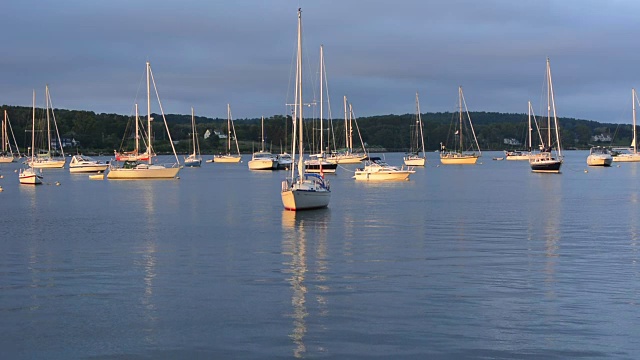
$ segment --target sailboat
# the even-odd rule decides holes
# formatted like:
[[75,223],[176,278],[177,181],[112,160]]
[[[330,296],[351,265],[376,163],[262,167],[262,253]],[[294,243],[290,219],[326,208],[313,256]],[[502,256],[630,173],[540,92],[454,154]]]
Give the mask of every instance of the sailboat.
[[325,160],[324,142],[323,113],[324,103],[323,99],[324,91],[324,84],[326,81],[323,46],[321,44],[320,49],[320,146],[319,144],[320,150],[319,154],[309,155],[313,158],[305,161],[305,171],[309,173],[318,173],[322,174],[327,173],[335,173],[338,165],[337,163],[333,163]]
[[[140,120],[138,114],[138,104],[135,104],[135,111],[136,113],[134,119],[135,124],[134,129],[135,129],[134,138],[135,138],[134,145],[134,150],[130,151],[124,151],[120,152],[114,149],[115,160],[124,162],[125,161],[148,161],[156,155],[152,153],[148,144],[145,152],[141,153],[140,150],[140,142],[142,129],[140,126]],[[126,131],[124,137],[127,137],[128,133]]]
[[[0,163],[10,163],[15,161],[20,158],[20,153],[8,116],[6,108],[4,111],[4,117],[1,128],[2,147],[2,151],[0,154]],[[14,146],[12,146],[10,142],[10,138],[9,134],[11,134],[11,138],[13,138]]]
[[[510,151],[504,150],[506,160],[516,161],[517,160],[529,160],[532,156],[532,130],[533,130],[531,121],[532,115],[533,115],[535,121],[535,116],[530,100],[528,103],[528,120],[527,124],[528,126],[527,137],[526,142],[527,142],[525,150],[514,150]],[[539,134],[541,143],[542,143],[542,138],[540,134],[539,127],[537,127],[537,120],[536,122],[536,126],[538,130],[538,136]]]
[[274,170],[278,168],[278,164],[277,157],[270,152],[265,150],[264,129],[264,117],[262,117],[261,122],[261,150],[253,153],[252,158],[248,163],[248,168],[251,170]]
[[[320,208],[324,208],[328,206],[330,200],[331,194],[329,183],[325,180],[323,175],[305,173],[303,161],[304,148],[303,133],[302,68],[302,30],[301,9],[298,9],[298,23],[296,81],[295,91],[294,122],[292,150],[292,157],[294,161],[294,165],[291,170],[291,178],[286,179],[282,182],[281,195],[283,205],[286,210],[304,210]],[[295,154],[299,155],[297,166],[295,163]],[[296,150],[296,129],[298,138],[297,151]]]
[[633,122],[632,126],[633,136],[630,149],[626,152],[620,153],[613,157],[614,162],[640,162],[640,154],[637,150],[636,139],[636,103],[640,104],[635,88],[632,88],[632,118]]
[[[164,123],[176,162],[172,164],[165,165],[161,164],[153,164],[150,156],[147,162],[135,161],[124,161],[123,165],[118,167],[118,162],[111,162],[107,178],[117,180],[124,179],[128,180],[143,179],[171,179],[176,177],[180,169],[179,162],[171,137],[163,110],[159,98],[151,69],[150,63],[146,61],[147,98],[147,133],[148,137],[147,141],[148,151],[149,155],[153,153],[152,140],[152,128],[151,124],[152,120],[151,114],[150,93],[150,84],[152,79]],[[136,119],[138,118],[137,105],[136,106]]]
[[201,167],[202,159],[200,155],[200,150],[198,138],[196,128],[194,113],[194,109],[192,107],[191,110],[192,134],[193,152],[187,157],[185,159],[184,165],[188,167]]
[[[345,149],[341,150],[336,150],[325,157],[327,161],[338,164],[357,164],[367,158],[365,147],[361,137],[360,138],[363,150],[363,153],[353,153],[353,127],[354,119],[352,105],[347,103],[347,98],[345,95],[343,99],[344,107],[345,131]],[[356,126],[357,128],[357,121]]]
[[[462,88],[463,87],[459,86],[459,123],[454,135],[454,149],[449,152],[441,142],[441,145],[440,159],[442,164],[446,165],[453,164],[467,165],[468,164],[475,164],[481,155],[481,151],[479,147],[469,112],[468,111]],[[468,122],[469,130],[473,136],[473,142],[467,147],[465,143],[466,138],[463,136],[464,132],[467,128],[466,123]],[[464,105],[464,115],[463,112],[463,104]],[[467,121],[463,120],[465,119],[465,113]]]
[[[411,143],[411,148],[409,153],[404,158],[404,164],[408,166],[425,166],[426,160],[426,155],[424,141],[423,126],[421,118],[421,114],[419,100],[419,95],[416,91],[416,118],[415,131],[412,132]],[[422,156],[420,156],[420,151],[422,152]]]
[[[46,145],[42,146],[39,153],[34,157],[28,160],[31,166],[35,168],[64,168],[66,161],[55,118],[48,85],[46,85],[45,95],[46,103],[45,111],[46,113],[46,134],[48,135],[42,137],[42,141],[46,141]],[[51,125],[51,120],[50,113],[52,118],[56,135],[56,141],[54,144],[55,147],[59,147],[61,154],[60,158],[53,156],[51,145],[52,145],[51,132],[52,132]]]
[[35,154],[34,156],[35,142],[35,89],[33,92],[33,102],[32,123],[32,127],[31,152],[31,161],[27,162],[28,168],[22,168],[19,173],[19,184],[36,185],[41,184],[43,178],[41,170],[36,170],[32,165],[34,162]]
[[[241,162],[241,157],[240,153],[237,139],[233,122],[230,108],[230,104],[227,104],[227,134],[227,153],[222,155],[217,155],[213,157],[213,162],[222,163],[237,163]],[[232,132],[233,134],[233,139],[234,139],[237,152],[237,155],[231,153],[231,144]]]
[[[559,128],[557,119],[550,64],[549,58],[547,58],[546,65],[547,99],[547,139],[546,143],[541,144],[541,149],[540,153],[531,156],[529,160],[532,172],[547,173],[559,173],[563,160],[561,145],[559,134]],[[555,138],[552,143],[552,125],[555,132]],[[555,148],[555,155],[551,152]],[[553,116],[553,123],[551,120]]]

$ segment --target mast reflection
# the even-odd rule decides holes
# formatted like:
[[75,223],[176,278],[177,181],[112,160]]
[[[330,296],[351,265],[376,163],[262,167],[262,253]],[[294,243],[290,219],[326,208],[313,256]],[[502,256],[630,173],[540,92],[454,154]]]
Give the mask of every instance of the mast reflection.
[[287,279],[291,286],[292,292],[291,296],[292,312],[293,327],[290,337],[294,345],[293,356],[297,358],[305,357],[307,350],[304,340],[307,332],[306,319],[309,315],[307,297],[309,290],[306,283],[309,270],[307,242],[311,242],[315,240],[316,246],[315,252],[310,254],[317,260],[312,265],[315,270],[311,272],[314,282],[318,285],[310,290],[318,289],[318,293],[315,298],[317,302],[319,317],[328,315],[327,298],[322,294],[330,289],[326,284],[326,274],[328,270],[327,251],[327,225],[330,212],[326,210],[321,210],[310,212],[296,212],[283,210],[282,214],[283,242],[283,254],[290,256],[291,261],[284,263],[283,272],[290,275]]

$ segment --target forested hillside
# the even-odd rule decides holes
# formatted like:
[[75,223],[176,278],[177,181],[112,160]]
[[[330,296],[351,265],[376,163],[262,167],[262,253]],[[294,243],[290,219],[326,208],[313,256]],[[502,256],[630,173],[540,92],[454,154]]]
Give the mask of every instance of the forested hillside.
[[[133,117],[114,114],[97,113],[86,111],[55,109],[54,113],[61,137],[79,141],[77,148],[66,149],[65,152],[112,153],[114,149],[130,148],[133,141]],[[415,114],[385,115],[359,118],[354,126],[354,148],[360,148],[359,130],[366,145],[379,150],[404,151],[409,147],[411,126],[415,124]],[[524,142],[527,130],[527,115],[485,112],[470,112],[480,145],[483,150],[501,150],[514,147],[503,144],[505,138]],[[609,134],[614,142],[597,143],[601,145],[629,146],[632,136],[632,126],[568,118],[560,118],[561,137],[565,148],[586,148],[593,144],[592,135]],[[439,150],[439,143],[444,142],[451,136],[458,113],[426,113],[422,115],[427,150]],[[215,135],[214,130],[226,135],[226,119],[215,119],[197,116],[196,120],[202,153],[209,154],[223,151],[227,141]],[[278,152],[291,145],[291,117],[276,115],[265,119],[265,134],[267,146]],[[18,144],[23,150],[30,141],[32,109],[28,107],[5,106]],[[241,119],[234,122],[237,136],[242,152],[250,152],[260,146],[261,131],[260,119]],[[191,129],[189,115],[166,115],[171,134],[179,152],[188,152]],[[156,151],[160,153],[171,151],[160,115],[154,114],[153,129]],[[335,140],[331,137],[331,147],[344,148],[344,119],[332,120],[329,130],[325,129],[327,135],[334,134]],[[317,147],[319,120],[306,120],[306,134],[309,148]],[[36,120],[41,123],[46,117],[44,109],[36,109]],[[207,139],[203,139],[207,129],[212,135]]]

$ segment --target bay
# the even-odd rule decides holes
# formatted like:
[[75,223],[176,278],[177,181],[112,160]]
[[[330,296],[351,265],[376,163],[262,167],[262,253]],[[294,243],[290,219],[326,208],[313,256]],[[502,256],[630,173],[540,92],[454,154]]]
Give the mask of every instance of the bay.
[[[622,164],[607,168],[587,168],[585,151],[568,151],[561,174],[532,174],[527,162],[490,160],[499,153],[486,152],[477,166],[441,166],[436,153],[429,153],[427,167],[418,169],[408,182],[380,183],[357,182],[351,178],[353,166],[341,167],[336,175],[328,175],[333,195],[328,209],[296,213],[282,210],[279,189],[286,172],[249,172],[245,163],[236,165],[210,164],[181,170],[180,179],[152,181],[98,181],[63,170],[45,170],[45,184],[36,188],[17,184],[17,164],[1,165],[0,222],[0,348],[5,359],[127,358],[420,358],[443,359],[485,358],[496,359],[531,358],[637,358],[640,347],[638,299],[640,292],[639,194],[640,164]],[[400,164],[402,154],[383,154],[390,164]]]

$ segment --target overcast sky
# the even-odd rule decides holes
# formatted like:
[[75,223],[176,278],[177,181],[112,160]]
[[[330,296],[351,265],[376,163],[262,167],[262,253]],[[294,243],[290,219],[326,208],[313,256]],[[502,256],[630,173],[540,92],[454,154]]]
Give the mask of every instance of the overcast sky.
[[341,118],[343,94],[352,102],[356,116],[414,113],[415,92],[419,90],[422,112],[455,111],[458,85],[462,85],[469,110],[526,113],[528,100],[541,110],[546,57],[550,57],[558,115],[606,122],[631,123],[631,88],[640,85],[640,0],[537,0],[533,1],[493,0],[412,0],[378,1],[335,0],[297,1],[293,0],[235,1],[68,0],[60,1],[9,0],[3,7],[0,29],[3,38],[0,59],[0,104],[31,106],[31,90],[37,91],[37,106],[43,106],[44,85],[49,83],[54,107],[131,115],[134,102],[145,102],[144,74],[145,62],[150,60],[165,113],[188,114],[193,106],[197,115],[226,118],[226,103],[231,103],[234,119],[287,113],[286,103],[292,101],[292,70],[296,39],[297,8],[302,6],[305,74],[305,101],[312,101],[313,87],[317,87],[319,47],[323,43],[333,118]]

